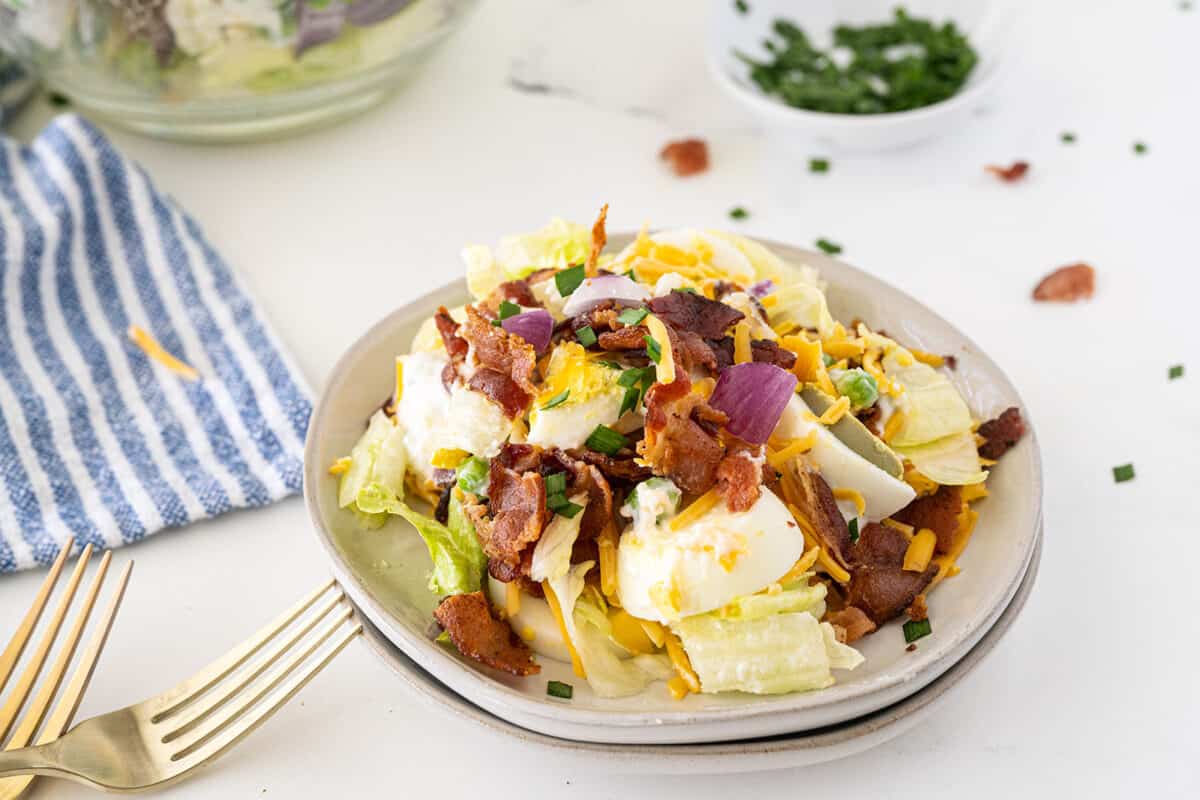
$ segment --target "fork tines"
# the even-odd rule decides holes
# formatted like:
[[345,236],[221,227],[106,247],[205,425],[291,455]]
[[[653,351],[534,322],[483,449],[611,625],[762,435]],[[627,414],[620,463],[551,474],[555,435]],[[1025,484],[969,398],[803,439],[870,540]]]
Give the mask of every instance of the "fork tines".
[[[107,606],[93,625],[92,635],[64,690],[59,692],[86,629],[109,570],[111,552],[105,552],[87,589],[73,621],[52,662],[51,657],[64,622],[70,613],[92,554],[92,545],[85,546],[60,595],[49,619],[18,676],[17,669],[28,646],[33,639],[75,542],[69,541],[63,547],[13,636],[0,656],[0,748],[11,750],[34,743],[41,744],[54,740],[68,727],[87,687],[123,597],[132,566],[132,561],[122,570]],[[7,695],[5,691],[14,675],[16,679]],[[41,676],[48,663],[49,672]]]

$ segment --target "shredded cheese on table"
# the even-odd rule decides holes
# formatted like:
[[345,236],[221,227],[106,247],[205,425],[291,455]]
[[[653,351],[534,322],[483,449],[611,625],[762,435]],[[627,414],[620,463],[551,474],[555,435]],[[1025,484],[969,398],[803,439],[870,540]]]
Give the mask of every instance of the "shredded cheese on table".
[[333,462],[327,471],[331,475],[340,475],[346,472],[351,465],[352,461],[351,457],[342,457]]
[[719,491],[715,486],[695,500],[685,509],[669,521],[668,525],[672,531],[677,531],[693,523],[717,505],[721,498]]
[[569,633],[562,612],[560,604],[548,580],[541,583],[546,600],[558,626],[562,639],[570,655],[573,671],[578,677],[586,679],[586,674],[583,667],[582,662],[574,645],[570,638]]
[[750,331],[748,322],[742,320],[735,325],[734,336],[734,360],[736,364],[743,364],[753,362],[753,357],[752,348],[750,338]]
[[193,381],[199,380],[200,374],[195,368],[179,359],[167,351],[154,337],[141,327],[134,325],[130,325],[126,333],[131,341],[143,351],[145,355],[186,380]]
[[661,355],[656,367],[657,382],[663,384],[671,384],[675,379],[675,364],[670,337],[665,324],[654,315],[648,315],[645,319],[645,324],[652,338],[658,342],[661,351]]
[[904,571],[923,572],[928,566],[933,554],[937,539],[933,531],[927,528],[922,528],[911,540],[905,554],[902,567]]
[[829,426],[836,424],[850,409],[850,401],[848,397],[842,396],[832,405],[818,418],[818,422],[824,425]]
[[862,494],[857,490],[850,488],[834,488],[833,493],[834,497],[839,500],[845,500],[853,502],[860,516],[864,515],[866,510],[866,501]]

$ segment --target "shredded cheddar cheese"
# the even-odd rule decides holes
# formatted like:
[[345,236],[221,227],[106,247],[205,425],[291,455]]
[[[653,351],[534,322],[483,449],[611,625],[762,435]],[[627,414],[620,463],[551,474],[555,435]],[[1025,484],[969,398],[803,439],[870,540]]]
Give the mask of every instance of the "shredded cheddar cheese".
[[453,469],[459,466],[470,454],[464,450],[458,449],[447,449],[443,448],[436,450],[432,457],[431,463],[435,468],[444,469]]
[[818,556],[817,561],[828,575],[840,583],[848,583],[850,579],[849,573],[837,563],[819,543],[816,537],[814,528],[811,522],[795,505],[788,503],[787,508],[804,533],[807,545],[818,547]]
[[530,626],[526,625],[521,630],[519,634],[524,641],[531,642],[537,637],[534,631]]
[[850,401],[848,397],[842,396],[817,419],[822,425],[831,426],[838,422],[850,409]]
[[716,380],[710,377],[705,377],[694,381],[692,389],[693,393],[706,400],[710,397],[715,388]]
[[884,442],[890,442],[893,437],[898,433],[905,423],[905,417],[903,411],[896,411],[889,417],[887,422],[884,427],[882,438]]
[[814,429],[806,437],[789,440],[785,446],[768,455],[767,460],[770,465],[777,470],[793,458],[812,449],[815,444],[817,433]]
[[608,614],[612,638],[625,649],[635,654],[646,655],[654,653],[659,649],[648,636],[639,621],[627,612],[617,608]]
[[665,631],[665,644],[668,655],[679,677],[684,681],[691,692],[698,693],[702,690],[699,679],[692,667],[689,659],[678,637],[673,632]]
[[932,557],[937,540],[936,535],[933,531],[927,528],[922,528],[911,540],[905,553],[902,570],[916,572],[923,572],[928,566]]
[[718,488],[714,487],[695,500],[685,509],[669,521],[668,525],[672,531],[677,531],[693,523],[718,504],[721,498]]
[[127,331],[128,337],[143,351],[145,355],[186,380],[193,381],[199,380],[200,376],[199,372],[193,367],[179,359],[170,353],[144,329],[135,325],[130,325]]
[[815,545],[807,550],[785,574],[779,578],[779,584],[786,584],[798,579],[812,568],[819,558],[820,548]]
[[962,487],[961,494],[963,501],[969,503],[990,496],[985,483],[976,483],[978,484],[967,485]]
[[753,356],[750,338],[750,331],[748,321],[742,320],[735,325],[734,334],[734,360],[735,364],[743,364],[753,362]]
[[666,641],[666,629],[658,622],[650,620],[637,619],[645,634],[656,647],[660,648],[664,646]]
[[932,367],[937,368],[944,366],[946,360],[942,356],[915,349],[910,351],[913,358],[920,362]]
[[833,493],[834,497],[839,500],[847,500],[853,502],[860,516],[864,515],[866,510],[866,501],[862,494],[857,490],[850,488],[834,488]]
[[346,472],[351,465],[352,461],[351,457],[342,457],[333,462],[327,471],[331,475],[340,475]]
[[759,299],[763,308],[771,309],[778,304],[778,296],[775,294],[770,294]]
[[823,341],[822,345],[825,352],[835,359],[858,357],[862,356],[865,348],[863,343],[859,340],[846,339],[842,340],[831,340]]
[[803,335],[782,336],[781,345],[796,356],[796,361],[792,370],[801,383],[817,383],[824,367],[821,355],[821,343],[816,341],[810,341]]
[[896,520],[889,517],[882,520],[881,524],[894,529],[900,532],[910,539],[915,535],[915,531],[913,527],[905,523]]
[[520,612],[520,590],[518,584],[513,581],[506,584],[505,605],[505,612],[510,619]]
[[611,604],[618,604],[617,561],[618,544],[614,525],[611,519],[597,538],[601,590]]
[[650,257],[651,258],[672,266],[696,266],[699,262],[699,258],[695,255],[672,245],[661,243],[654,243],[651,248]]
[[683,678],[677,675],[671,678],[667,683],[668,689],[673,699],[677,700],[681,700],[690,693],[687,683]]
[[574,645],[570,638],[568,630],[564,619],[559,601],[554,592],[549,581],[542,581],[542,586],[546,601],[558,626],[560,634],[571,658],[573,671],[578,677],[586,679],[586,674],[583,667],[582,662]]
[[911,486],[919,497],[934,494],[940,485],[919,472],[914,468],[906,464],[903,480]]
[[960,516],[960,527],[952,547],[951,552],[934,560],[939,566],[939,571],[930,584],[930,589],[945,578],[952,577],[960,572],[956,562],[968,544],[978,518],[978,512],[968,508]]
[[780,338],[784,337],[796,330],[798,326],[794,321],[788,320],[784,320],[771,327]]
[[645,319],[645,324],[650,334],[660,345],[661,355],[656,367],[657,382],[665,385],[672,383],[675,379],[675,364],[670,337],[665,325],[657,316],[650,314]]
[[394,394],[392,400],[393,409],[398,408],[402,396],[403,388],[403,371],[404,363],[401,357],[397,357],[395,361],[395,379]]

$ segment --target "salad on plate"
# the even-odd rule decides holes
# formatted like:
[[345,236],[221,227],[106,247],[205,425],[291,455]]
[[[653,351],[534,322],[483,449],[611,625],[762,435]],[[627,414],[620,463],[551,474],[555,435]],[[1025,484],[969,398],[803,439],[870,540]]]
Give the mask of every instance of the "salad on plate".
[[[440,639],[474,661],[520,677],[539,673],[538,657],[567,662],[599,697],[631,696],[662,680],[671,694],[737,692],[776,694],[825,688],[864,660],[852,643],[901,616],[908,645],[933,631],[924,597],[953,575],[972,534],[990,468],[1025,430],[1016,408],[980,425],[949,378],[947,358],[907,347],[865,321],[833,319],[816,269],[786,262],[753,240],[720,231],[681,229],[641,234],[620,252],[606,252],[605,208],[592,228],[556,219],[539,231],[464,250],[471,303],[438,310],[418,331],[410,352],[395,358],[395,392],[371,418],[352,452],[334,463],[339,505],[359,518],[366,535],[419,535],[429,549]],[[395,515],[410,523],[397,533],[376,531]],[[551,680],[548,693],[568,697],[573,687]]]

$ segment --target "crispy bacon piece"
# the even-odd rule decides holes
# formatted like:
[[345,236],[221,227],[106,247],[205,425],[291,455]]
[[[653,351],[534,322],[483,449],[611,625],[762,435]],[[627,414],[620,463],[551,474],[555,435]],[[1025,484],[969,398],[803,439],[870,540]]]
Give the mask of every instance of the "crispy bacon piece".
[[912,526],[917,530],[928,528],[937,535],[936,552],[947,553],[951,551],[959,529],[959,517],[963,506],[961,486],[940,486],[934,494],[916,498],[906,507],[893,515],[894,519]]
[[519,676],[526,676],[538,673],[541,667],[533,661],[532,651],[513,631],[508,623],[495,618],[483,593],[479,592],[448,596],[439,604],[434,613],[436,619],[462,654],[490,667]]
[[747,511],[756,503],[759,498],[763,472],[756,458],[761,452],[761,447],[739,442],[735,445],[730,445],[717,470],[717,480],[728,509],[733,512]]
[[709,160],[707,142],[702,139],[692,138],[669,142],[660,152],[660,158],[667,161],[676,175],[682,177],[693,175],[707,170]]
[[532,471],[521,472],[508,467],[499,459],[492,459],[489,475],[490,518],[472,514],[483,550],[489,559],[489,572],[498,579],[507,582],[519,574],[528,574],[528,565],[524,558],[532,556],[533,545],[539,539],[547,521],[545,485],[540,473]]
[[568,496],[585,491],[589,499],[580,525],[579,542],[589,542],[601,533],[612,519],[613,513],[613,494],[610,486],[600,469],[563,451],[555,449],[547,452],[547,461],[561,466],[567,472],[570,479],[567,490]]
[[1002,456],[1017,443],[1025,431],[1025,425],[1021,417],[1019,409],[1015,407],[1009,407],[997,418],[984,423],[978,428],[978,434],[986,440],[979,448],[980,455],[985,458],[995,460]]
[[952,371],[957,371],[958,358],[954,355],[946,355],[943,356],[946,366]]
[[495,326],[474,307],[467,306],[467,319],[460,329],[461,336],[471,345],[478,365],[467,382],[469,387],[482,393],[495,403],[511,418],[517,416],[528,407],[536,393],[532,378],[536,363],[536,354],[533,347],[519,337],[509,335],[503,328]]
[[591,247],[585,268],[585,275],[592,278],[597,274],[596,269],[600,254],[607,242],[606,229],[606,220],[609,206],[606,202],[602,207],[591,231]]
[[567,451],[568,455],[596,467],[608,480],[631,481],[639,481],[649,477],[653,474],[650,469],[641,465],[633,458],[616,458],[585,448],[579,448]]
[[928,608],[926,602],[925,594],[918,594],[909,607],[906,612],[910,619],[914,621],[922,621],[928,619]]
[[879,423],[882,416],[882,411],[878,404],[876,404],[855,413],[861,423],[869,430],[879,438],[882,434],[882,430]]
[[643,325],[619,328],[615,330],[607,331],[599,334],[598,341],[600,348],[607,351],[621,351],[644,350],[646,346],[645,337],[649,333]]
[[[781,347],[773,341],[767,340],[752,340],[751,344],[752,356],[753,361],[773,364],[787,370],[791,370],[796,360],[795,354]],[[734,363],[734,343],[732,337],[726,336],[719,339],[712,339],[706,340],[715,357],[717,371],[722,371]]]
[[605,300],[591,310],[570,319],[566,324],[572,331],[576,332],[584,327],[591,327],[597,335],[607,331],[613,331],[621,328],[622,324],[617,321],[620,310],[615,302],[611,300]]
[[498,313],[500,304],[504,301],[508,301],[526,308],[540,308],[541,304],[533,294],[529,283],[524,280],[515,280],[502,283],[498,286],[478,305],[481,310],[486,311],[488,316],[495,317]]
[[797,473],[797,484],[802,495],[797,507],[812,523],[820,543],[843,567],[849,563],[847,554],[851,545],[849,530],[838,506],[832,490],[822,476],[814,470],[802,469]]
[[672,347],[677,359],[689,373],[696,368],[704,369],[710,374],[716,374],[718,366],[717,356],[704,338],[692,331],[676,329],[668,325],[667,328],[672,340]]
[[1030,166],[1027,162],[1021,161],[1016,161],[1007,167],[1003,167],[995,165],[989,165],[985,167],[986,171],[994,175],[998,178],[1006,182],[1015,182],[1023,178],[1028,171]]
[[1090,265],[1081,262],[1062,267],[1050,273],[1040,281],[1033,291],[1033,300],[1038,301],[1069,302],[1092,298],[1094,292],[1095,280],[1095,271]]
[[457,335],[459,323],[455,322],[446,308],[441,306],[435,316],[435,323],[452,363],[461,363],[468,352],[469,344],[466,340]]
[[833,625],[836,631],[840,631],[839,641],[849,644],[876,630],[877,626],[861,609],[851,606],[837,611],[831,612],[826,615],[825,620]]
[[723,303],[709,299],[697,293],[678,291],[673,291],[662,296],[651,299],[648,304],[652,312],[667,324],[679,330],[694,332],[707,339],[717,339],[723,337],[729,328],[745,317],[741,312]]
[[888,526],[872,523],[864,527],[850,552],[852,577],[847,592],[847,605],[859,608],[876,624],[881,624],[898,615],[912,605],[917,595],[924,591],[940,568],[932,562],[923,573],[907,571],[902,568],[904,556],[908,546],[908,539],[900,532]]
[[691,383],[684,373],[679,373],[671,384],[656,384],[647,391],[645,437],[638,444],[638,452],[657,475],[669,477],[686,493],[703,494],[715,484],[724,449],[720,441],[697,422],[694,415],[706,420],[723,419],[724,415],[708,407],[701,398],[690,391]]
[[481,393],[497,406],[510,418],[516,418],[529,406],[531,396],[520,388],[517,383],[506,374],[487,368],[478,368],[467,383],[468,388]]

